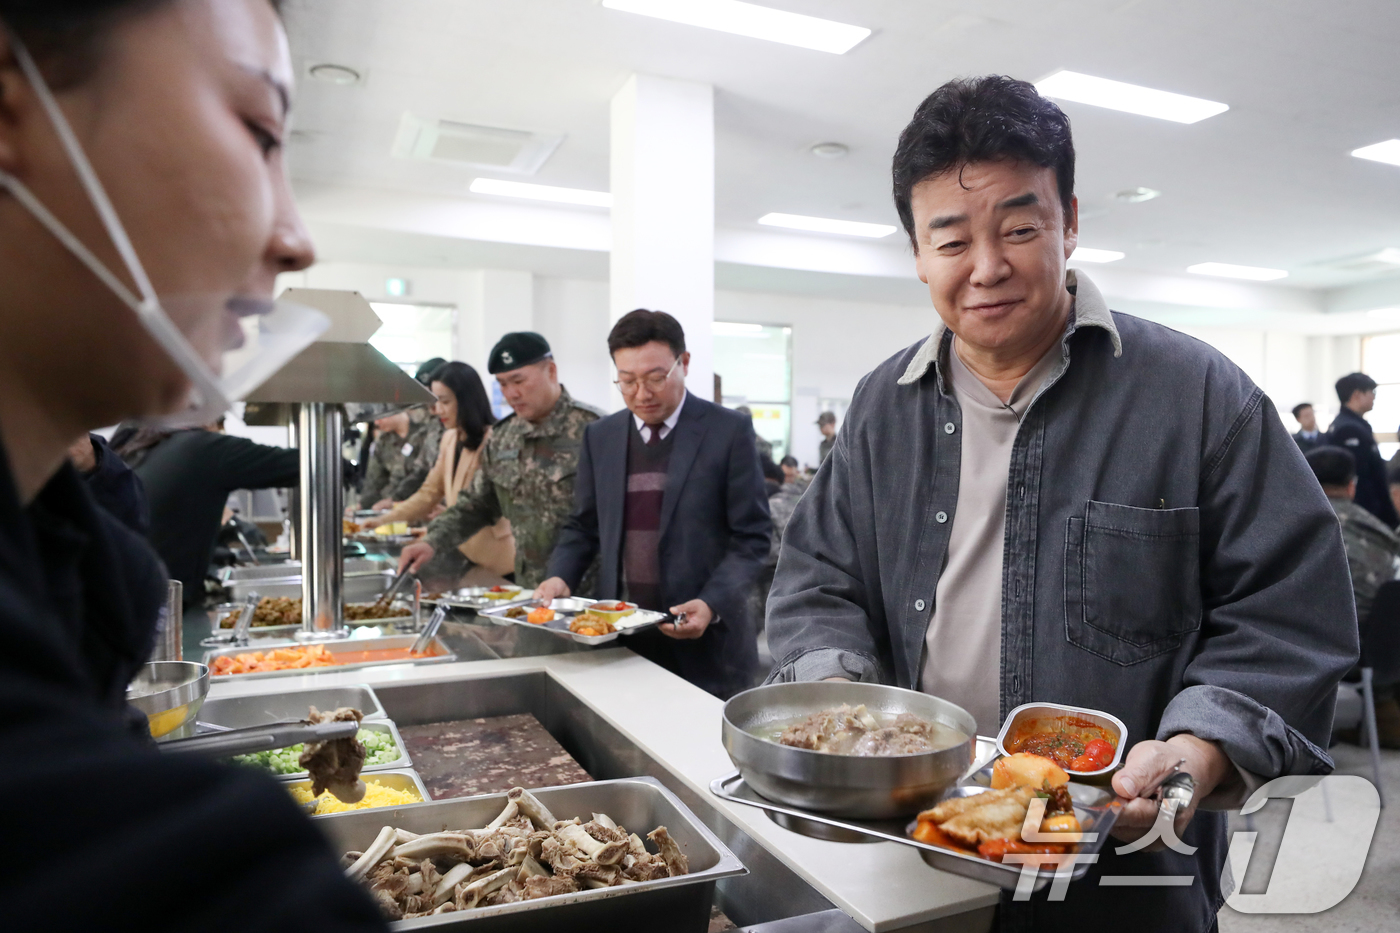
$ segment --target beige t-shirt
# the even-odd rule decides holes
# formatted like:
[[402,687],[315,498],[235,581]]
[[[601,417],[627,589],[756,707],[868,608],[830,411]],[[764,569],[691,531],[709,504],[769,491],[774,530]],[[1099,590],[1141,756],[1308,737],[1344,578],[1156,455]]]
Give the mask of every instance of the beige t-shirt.
[[1006,491],[1011,453],[1020,421],[1041,385],[1061,355],[1061,341],[1057,341],[1019,382],[1006,405],[970,371],[957,355],[955,339],[949,357],[950,387],[962,410],[961,458],[958,499],[953,514],[946,566],[937,584],[933,616],[925,637],[926,646],[920,689],[963,707],[975,718],[980,734],[995,735],[1000,726],[1000,676],[1003,558]]

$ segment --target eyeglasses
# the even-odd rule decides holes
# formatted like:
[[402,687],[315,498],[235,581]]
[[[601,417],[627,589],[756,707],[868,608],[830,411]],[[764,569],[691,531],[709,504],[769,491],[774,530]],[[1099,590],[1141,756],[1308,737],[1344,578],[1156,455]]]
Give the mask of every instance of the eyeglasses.
[[663,374],[654,371],[639,377],[628,375],[621,375],[613,382],[624,396],[635,394],[641,386],[645,386],[649,392],[655,393],[661,390],[680,363],[680,357],[677,357],[671,368]]

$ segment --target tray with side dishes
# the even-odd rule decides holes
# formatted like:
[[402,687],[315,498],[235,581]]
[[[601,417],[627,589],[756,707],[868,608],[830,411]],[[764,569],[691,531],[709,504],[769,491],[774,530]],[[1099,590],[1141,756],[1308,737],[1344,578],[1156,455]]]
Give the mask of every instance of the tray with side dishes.
[[[591,635],[578,633],[571,626],[596,605],[613,605],[612,601],[605,602],[579,597],[554,599],[547,608],[537,601],[531,601],[479,611],[479,615],[489,618],[496,624],[507,625],[514,624],[534,629],[542,629],[585,645],[595,646],[614,641],[621,635],[634,633],[672,618],[664,613],[634,608],[624,612],[608,612],[603,614],[612,630],[602,634]],[[531,610],[549,609],[553,616],[546,621],[532,622],[529,617]]]

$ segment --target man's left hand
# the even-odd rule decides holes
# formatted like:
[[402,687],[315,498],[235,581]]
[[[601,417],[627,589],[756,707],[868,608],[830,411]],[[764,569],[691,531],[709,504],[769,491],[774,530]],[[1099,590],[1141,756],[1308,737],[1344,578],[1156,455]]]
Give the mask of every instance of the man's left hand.
[[[1144,836],[1157,820],[1159,801],[1138,794],[1147,791],[1171,774],[1175,766],[1184,759],[1181,770],[1191,775],[1196,785],[1191,805],[1178,812],[1173,823],[1177,836],[1181,837],[1194,814],[1199,802],[1235,773],[1233,765],[1217,744],[1186,734],[1178,734],[1164,742],[1152,740],[1139,742],[1130,749],[1120,770],[1113,776],[1112,787],[1119,797],[1127,800],[1112,831],[1113,837],[1130,842]],[[1165,846],[1159,839],[1145,851],[1155,851]]]
[[663,634],[679,640],[699,639],[713,620],[713,613],[707,603],[699,599],[694,599],[670,608],[669,612],[678,617],[679,621],[675,623],[663,623],[658,627]]

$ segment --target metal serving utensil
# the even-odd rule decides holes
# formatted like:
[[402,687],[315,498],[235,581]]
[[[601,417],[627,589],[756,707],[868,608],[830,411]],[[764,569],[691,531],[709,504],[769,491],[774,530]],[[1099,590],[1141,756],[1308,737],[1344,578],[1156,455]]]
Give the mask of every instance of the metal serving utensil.
[[386,610],[390,607],[394,599],[407,582],[417,579],[411,570],[406,568],[395,577],[390,586],[376,601],[373,608],[375,612]]
[[294,721],[213,733],[168,741],[158,745],[162,752],[172,754],[194,754],[215,759],[291,746],[301,743],[326,741],[354,737],[360,729],[360,723],[352,720],[313,724],[305,721]]
[[446,616],[448,609],[446,605],[439,604],[426,626],[410,648],[409,655],[421,654],[431,643]]
[[250,592],[247,596],[239,617],[234,626],[232,636],[232,643],[237,646],[247,646],[249,639],[249,633],[254,616],[261,597],[257,592]]

